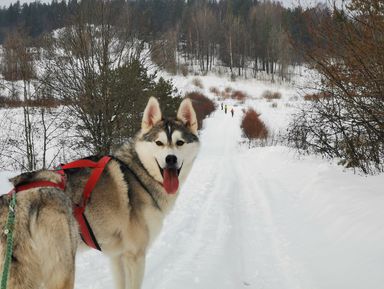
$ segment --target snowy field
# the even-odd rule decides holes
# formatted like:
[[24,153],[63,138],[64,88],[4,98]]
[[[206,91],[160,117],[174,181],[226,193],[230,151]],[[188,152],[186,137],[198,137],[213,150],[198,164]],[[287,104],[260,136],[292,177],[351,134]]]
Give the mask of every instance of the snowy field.
[[[240,144],[242,140],[240,125],[242,109],[251,106],[257,110],[270,129],[276,133],[286,128],[291,115],[300,100],[295,100],[296,90],[287,86],[274,86],[246,79],[232,82],[213,76],[199,77],[203,87],[197,89],[192,83],[192,78],[175,77],[174,82],[181,92],[198,90],[214,98],[209,90],[212,86],[222,90],[229,86],[234,90],[243,90],[252,98],[241,104],[228,99],[227,105],[236,105],[234,118],[219,109],[205,121],[201,136],[202,147],[189,178],[183,187],[175,207],[167,218],[162,232],[149,251],[143,289],[231,289],[246,288],[269,289],[377,289],[384,288],[384,184],[384,175],[364,177],[314,156],[301,157],[286,147],[280,146],[258,147],[250,149]],[[114,288],[107,258],[95,251],[79,253],[77,261],[76,289],[95,289]],[[276,100],[277,108],[260,96],[267,89],[282,92],[282,99]],[[1,172],[0,179],[4,193],[9,186],[5,179],[13,173]]]

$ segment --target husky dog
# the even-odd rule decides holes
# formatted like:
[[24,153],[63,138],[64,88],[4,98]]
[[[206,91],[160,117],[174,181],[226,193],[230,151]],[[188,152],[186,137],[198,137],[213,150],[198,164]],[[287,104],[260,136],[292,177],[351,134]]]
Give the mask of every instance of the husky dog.
[[[72,211],[72,204],[69,197],[60,189],[50,187],[48,188],[36,188],[23,191],[17,193],[16,218],[14,229],[13,251],[8,284],[8,289],[39,289],[43,283],[47,289],[71,289],[74,285],[74,275],[75,255],[79,239],[78,227]],[[3,273],[3,265],[6,246],[6,236],[3,231],[7,220],[11,195],[2,195],[0,199],[0,273]],[[31,173],[26,173],[10,180],[17,186],[32,181],[48,180],[59,185],[61,177],[56,173],[48,171],[39,171]]]
[[[124,145],[113,154],[96,185],[87,204],[85,214],[101,249],[110,258],[117,289],[139,289],[143,279],[146,251],[161,229],[164,218],[174,205],[180,188],[191,169],[199,147],[196,115],[190,99],[184,99],[180,105],[176,118],[163,119],[158,101],[154,98],[150,98],[143,115],[141,129],[132,142]],[[66,188],[64,192],[53,188],[41,188],[18,193],[17,198],[17,208],[14,255],[11,267],[10,288],[41,288],[34,285],[29,286],[20,283],[19,276],[28,274],[28,278],[36,279],[27,284],[35,284],[37,280],[50,289],[73,289],[74,253],[77,244],[84,245],[78,237],[79,233],[72,214],[72,206],[81,203],[84,187],[91,173],[91,168],[66,169]],[[0,226],[5,223],[6,215],[4,211],[9,202],[6,196],[0,203]],[[5,240],[2,236],[0,246],[0,264],[2,262]],[[41,171],[28,174],[29,181],[46,172]],[[43,266],[29,266],[31,258],[36,264],[48,263]],[[45,281],[44,276],[52,277],[56,283]],[[101,157],[90,157],[91,160],[97,160]],[[53,181],[51,176],[47,174],[48,180]],[[30,248],[25,246],[31,243]]]

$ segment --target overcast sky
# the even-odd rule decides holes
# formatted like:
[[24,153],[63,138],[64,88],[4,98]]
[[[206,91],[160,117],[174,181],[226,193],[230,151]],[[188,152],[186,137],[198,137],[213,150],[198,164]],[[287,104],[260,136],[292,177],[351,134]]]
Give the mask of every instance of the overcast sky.
[[[286,6],[291,6],[296,5],[300,2],[302,6],[315,6],[313,5],[320,2],[324,2],[327,0],[278,0]],[[8,8],[9,4],[16,2],[18,0],[0,0],[0,7],[7,6]],[[20,0],[20,4],[33,2],[36,0]],[[49,3],[52,1],[50,0],[40,0],[40,2],[44,2]]]

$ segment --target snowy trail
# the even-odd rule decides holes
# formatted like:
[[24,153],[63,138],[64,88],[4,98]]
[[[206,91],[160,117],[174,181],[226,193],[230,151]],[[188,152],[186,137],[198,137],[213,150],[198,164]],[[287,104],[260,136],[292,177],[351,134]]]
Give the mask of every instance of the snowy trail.
[[[247,159],[242,156],[238,148],[241,135],[239,117],[232,118],[218,110],[213,117],[206,122],[207,128],[203,131],[201,152],[191,175],[183,190],[187,195],[181,196],[176,210],[169,217],[172,227],[165,226],[161,241],[155,245],[152,251],[156,255],[160,253],[164,256],[158,264],[152,265],[150,256],[144,288],[172,289],[181,288],[297,288],[291,273],[287,271],[285,256],[280,250],[278,238],[267,199],[260,184],[256,183],[252,170],[245,170]],[[194,212],[195,216],[189,216],[186,211]],[[174,219],[179,220],[179,225],[174,225]],[[201,183],[202,189],[195,185]],[[167,269],[161,270],[164,265]]]
[[[294,88],[258,82],[252,79],[233,82],[222,77],[212,76],[200,77],[204,88],[198,88],[193,84],[196,77],[168,76],[183,93],[197,90],[210,97],[215,98],[210,88],[240,90],[251,96],[242,104],[230,99],[225,100],[228,105],[236,104],[234,118],[219,109],[206,120],[200,137],[202,145],[200,153],[172,211],[165,221],[164,228],[148,253],[143,289],[239,289],[243,288],[272,289],[384,289],[384,174],[373,176],[362,176],[336,165],[337,160],[330,162],[313,155],[299,157],[287,147],[275,146],[247,148],[240,145],[241,137],[240,121],[242,108],[252,107],[261,114],[261,118],[272,133],[286,130],[297,106],[301,103]],[[97,289],[114,288],[107,258],[95,250],[89,250],[77,255],[75,289]],[[9,178],[17,172],[0,171],[0,185],[4,194],[10,190]],[[279,91],[283,98],[270,102],[265,100],[262,96],[264,90]]]
[[[365,179],[351,174],[343,173],[321,160],[296,160],[285,147],[263,147],[247,150],[239,148],[241,137],[239,112],[234,118],[218,109],[205,123],[201,136],[202,147],[193,169],[181,193],[174,209],[166,219],[162,232],[149,251],[143,289],[237,289],[242,288],[275,289],[339,289],[384,288],[384,277],[378,268],[384,257],[382,208],[384,204],[384,195],[378,193],[383,182],[383,177]],[[76,289],[91,289],[114,288],[106,257],[93,250],[78,255],[76,281]],[[360,188],[367,188],[363,195]]]

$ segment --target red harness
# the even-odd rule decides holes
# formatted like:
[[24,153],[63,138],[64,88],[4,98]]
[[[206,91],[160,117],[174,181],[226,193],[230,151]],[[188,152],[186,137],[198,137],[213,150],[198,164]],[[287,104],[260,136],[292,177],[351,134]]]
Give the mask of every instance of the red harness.
[[86,244],[90,247],[102,251],[96,239],[84,213],[86,206],[91,194],[103,171],[107,163],[111,160],[111,156],[104,156],[97,162],[85,159],[76,161],[59,166],[55,171],[61,175],[62,180],[59,184],[48,181],[38,181],[18,186],[13,189],[10,194],[34,188],[43,187],[54,187],[65,191],[66,183],[65,169],[86,168],[92,168],[93,170],[84,188],[82,202],[74,207],[74,215],[79,225],[81,237]]

